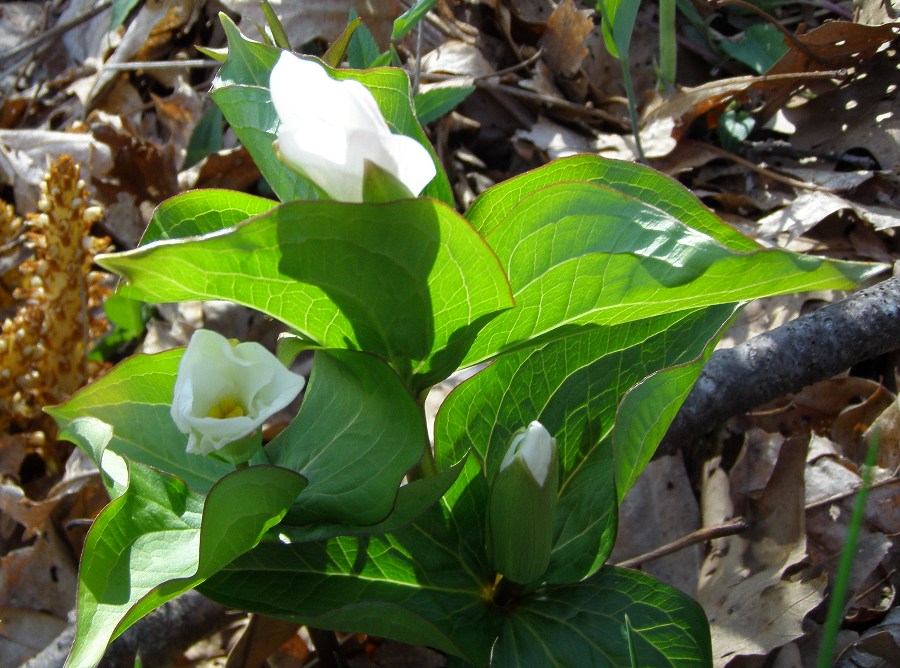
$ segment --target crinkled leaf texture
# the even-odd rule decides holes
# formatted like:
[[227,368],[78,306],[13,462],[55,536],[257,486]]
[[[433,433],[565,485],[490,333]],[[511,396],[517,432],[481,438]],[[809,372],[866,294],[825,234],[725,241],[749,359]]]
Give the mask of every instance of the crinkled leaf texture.
[[126,628],[164,602],[198,585],[238,556],[257,546],[267,531],[278,523],[307,484],[303,477],[290,470],[269,466],[253,466],[233,472],[220,479],[205,496],[189,488],[181,479],[136,462],[102,457],[113,431],[107,425],[93,418],[80,418],[69,425],[63,434],[97,456],[102,464],[113,465],[112,476],[127,487],[117,486],[118,495],[97,517],[88,533],[79,575],[76,639],[67,664],[71,668],[97,665],[108,643]]
[[[167,302],[195,299],[225,299],[253,307],[282,321],[322,347],[360,349],[388,359],[415,392],[449,376],[459,365],[481,328],[501,311],[513,306],[507,280],[492,250],[461,215],[431,198],[376,204],[351,204],[328,201],[299,201],[281,205],[235,226],[187,239],[159,241],[128,252],[103,256],[98,262],[129,280],[125,294],[144,301]],[[176,228],[169,211],[158,211],[155,221],[168,230]]]
[[[228,57],[213,82],[211,96],[248,151],[273,190],[282,201],[316,198],[318,193],[314,186],[297,173],[287,168],[278,157],[273,145],[276,138],[279,121],[273,105],[269,88],[269,76],[282,51],[278,48],[247,39],[227,16],[220,15],[228,41]],[[366,86],[372,93],[393,132],[413,137],[430,151],[437,169],[437,176],[421,193],[452,205],[453,196],[445,173],[415,117],[406,73],[400,69],[383,67],[370,70],[337,70],[324,65],[331,76],[338,79],[354,79]]]

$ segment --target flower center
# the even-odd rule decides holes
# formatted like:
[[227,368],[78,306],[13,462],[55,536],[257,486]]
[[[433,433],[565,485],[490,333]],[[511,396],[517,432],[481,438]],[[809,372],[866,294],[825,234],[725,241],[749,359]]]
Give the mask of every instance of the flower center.
[[222,419],[241,417],[246,415],[245,408],[232,397],[227,397],[211,407],[208,416],[213,418]]

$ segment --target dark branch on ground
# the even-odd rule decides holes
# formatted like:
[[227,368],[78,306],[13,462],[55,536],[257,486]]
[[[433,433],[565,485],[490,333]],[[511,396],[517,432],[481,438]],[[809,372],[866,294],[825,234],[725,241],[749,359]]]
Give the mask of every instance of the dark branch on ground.
[[859,363],[900,348],[900,277],[893,277],[752,339],[733,348],[714,352],[658,448],[657,456],[672,453],[682,447],[689,448],[724,421],[816,382],[832,377]]
[[[138,652],[145,667],[175,665],[184,651],[200,640],[225,627],[233,619],[227,609],[194,591],[191,591],[164,604],[124,632],[107,650],[100,664],[99,668],[133,668]],[[22,668],[62,668],[73,643],[75,626],[71,625],[40,653],[24,664]]]

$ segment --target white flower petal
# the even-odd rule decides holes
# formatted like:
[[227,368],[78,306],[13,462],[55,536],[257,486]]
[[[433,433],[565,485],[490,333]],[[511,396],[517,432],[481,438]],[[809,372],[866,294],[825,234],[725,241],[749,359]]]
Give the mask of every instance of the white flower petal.
[[[233,442],[248,436],[261,427],[265,420],[288,405],[304,387],[304,377],[287,370],[274,356],[258,343],[248,342],[233,345],[222,336],[209,330],[198,330],[192,337],[180,363],[173,394],[171,416],[178,429],[189,436],[187,451],[198,454],[206,454],[223,448]],[[211,416],[213,409],[225,402],[237,403],[244,412],[243,416],[222,418]]]
[[284,51],[272,71],[270,81],[272,100],[281,122],[277,132],[279,153],[284,161],[312,181],[332,198],[340,201],[361,202],[366,161],[392,174],[417,196],[434,177],[436,169],[430,154],[426,148],[410,137],[392,134],[371,92],[356,80],[333,80],[324,68],[314,61],[299,58]]

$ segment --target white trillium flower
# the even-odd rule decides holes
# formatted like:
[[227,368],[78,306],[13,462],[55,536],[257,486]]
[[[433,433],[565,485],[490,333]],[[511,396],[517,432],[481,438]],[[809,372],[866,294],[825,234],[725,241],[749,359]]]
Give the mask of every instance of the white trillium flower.
[[370,91],[356,80],[333,80],[322,66],[313,61],[299,58],[288,52],[283,52],[270,75],[270,89],[273,102],[280,121],[277,144],[282,160],[308,178],[335,200],[350,202],[363,202],[363,186],[366,163],[372,163],[397,179],[416,197],[436,175],[436,169],[428,150],[412,137],[393,134]]
[[304,377],[290,371],[272,354],[261,345],[254,342],[233,343],[216,332],[200,329],[193,334],[179,365],[170,415],[180,431],[188,435],[187,452],[197,454],[210,454],[254,433],[266,419],[287,406],[301,391],[305,383]]

